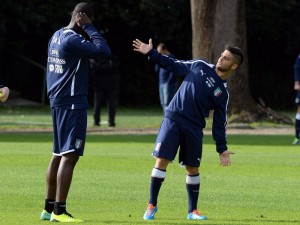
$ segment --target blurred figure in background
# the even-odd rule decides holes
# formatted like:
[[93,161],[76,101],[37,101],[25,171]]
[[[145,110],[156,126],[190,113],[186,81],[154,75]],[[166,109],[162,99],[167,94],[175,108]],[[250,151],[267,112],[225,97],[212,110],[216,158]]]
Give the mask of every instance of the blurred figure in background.
[[116,111],[117,93],[117,88],[118,66],[118,62],[116,57],[113,55],[109,58],[90,59],[91,67],[91,75],[93,80],[94,96],[94,115],[93,113],[94,121],[94,126],[101,126],[101,109],[107,105],[108,111],[108,127],[116,127],[115,120]]
[[294,78],[295,82],[294,84],[294,88],[297,92],[295,102],[297,105],[297,111],[295,119],[295,137],[293,142],[291,143],[294,144],[299,144],[300,125],[300,54],[299,54],[296,60],[294,67]]
[[[155,68],[155,72],[158,74],[159,78],[159,91],[160,103],[162,107],[164,112],[175,94],[177,90],[177,77],[172,71],[168,71],[162,68],[158,65],[156,63]],[[175,58],[175,56],[169,51],[167,47],[164,43],[160,43],[157,47],[157,51],[162,54],[166,55],[171,58]]]

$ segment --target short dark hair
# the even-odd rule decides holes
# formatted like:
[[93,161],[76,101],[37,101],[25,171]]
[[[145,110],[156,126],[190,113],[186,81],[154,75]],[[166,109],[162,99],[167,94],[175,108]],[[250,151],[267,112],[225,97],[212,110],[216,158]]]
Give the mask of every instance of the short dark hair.
[[225,50],[227,50],[231,52],[236,58],[238,60],[238,64],[239,66],[243,63],[244,59],[244,56],[242,50],[238,47],[234,46],[236,47],[234,47],[230,45],[226,45],[225,48]]
[[72,14],[75,13],[75,14],[79,12],[82,12],[86,14],[89,18],[90,19],[92,19],[94,16],[94,10],[92,5],[84,2],[80,2],[82,3],[78,3],[75,7],[72,13]]

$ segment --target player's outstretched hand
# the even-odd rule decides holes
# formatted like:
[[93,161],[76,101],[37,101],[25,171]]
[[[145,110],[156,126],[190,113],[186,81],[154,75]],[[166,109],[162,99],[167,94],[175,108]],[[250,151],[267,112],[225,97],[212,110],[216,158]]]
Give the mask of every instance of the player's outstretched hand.
[[233,154],[234,154],[234,152],[228,151],[224,151],[220,156],[220,165],[224,166],[228,166],[231,165],[230,155]]
[[7,99],[9,95],[10,91],[8,87],[2,87],[4,88],[0,88],[0,100],[1,102],[5,102]]
[[138,39],[134,39],[136,40],[133,40],[133,45],[134,49],[132,50],[137,51],[143,54],[147,54],[149,51],[153,49],[152,39],[149,39],[149,44],[144,43]]

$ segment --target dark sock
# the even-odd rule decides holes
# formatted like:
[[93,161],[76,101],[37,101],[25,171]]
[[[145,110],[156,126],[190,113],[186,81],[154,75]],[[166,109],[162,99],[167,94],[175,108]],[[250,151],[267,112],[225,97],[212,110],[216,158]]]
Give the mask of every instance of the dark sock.
[[53,211],[55,215],[60,215],[66,212],[66,203],[64,202],[55,202],[54,206],[54,210]]
[[196,180],[196,182],[197,183],[189,182],[187,181],[186,185],[186,189],[188,194],[188,213],[194,212],[192,211],[196,209],[197,209],[198,198],[199,194],[200,186],[200,182],[197,181],[198,179],[199,181],[199,175],[192,176],[188,175],[187,176],[187,180],[189,179]]
[[300,129],[300,120],[296,119],[295,124],[295,137],[299,139]]
[[53,213],[52,212],[54,208],[55,199],[45,199],[45,205],[44,209],[49,213]]
[[158,205],[157,204],[158,195],[163,181],[164,181],[166,172],[165,170],[160,170],[156,168],[154,168],[152,172],[150,188],[150,197],[149,204],[151,204],[154,206]]

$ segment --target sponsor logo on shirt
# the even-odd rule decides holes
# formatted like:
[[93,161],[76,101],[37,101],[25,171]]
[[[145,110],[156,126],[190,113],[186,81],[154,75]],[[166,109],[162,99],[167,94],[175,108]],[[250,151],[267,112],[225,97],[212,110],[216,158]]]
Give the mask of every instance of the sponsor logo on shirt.
[[52,57],[48,57],[48,62],[58,64],[66,64],[66,63],[65,59],[58,58]]
[[59,53],[58,50],[54,49],[50,49],[50,55],[55,57],[59,57]]
[[57,65],[49,64],[49,71],[52,72],[58,73],[61,74],[63,73],[63,69],[62,65]]
[[222,93],[221,89],[218,87],[218,88],[214,90],[214,95],[217,97],[221,95]]
[[206,83],[208,87],[214,87],[215,80],[213,78],[207,77],[206,78]]

